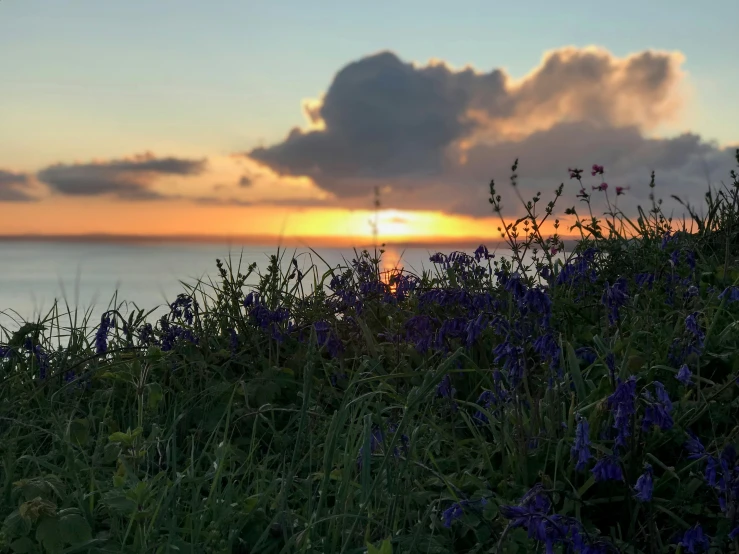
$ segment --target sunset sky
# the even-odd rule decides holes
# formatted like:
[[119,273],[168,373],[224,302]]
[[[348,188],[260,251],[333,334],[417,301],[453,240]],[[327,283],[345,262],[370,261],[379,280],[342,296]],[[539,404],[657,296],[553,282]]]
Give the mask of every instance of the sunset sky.
[[[382,188],[379,233],[384,240],[427,240],[496,236],[487,194],[491,177],[499,184],[508,218],[520,213],[506,186],[514,158],[520,158],[519,185],[525,198],[540,190],[546,202],[560,182],[566,185],[559,212],[576,204],[577,182],[569,180],[567,168],[603,164],[608,185],[631,187],[618,201],[625,211],[648,203],[649,172],[656,170],[658,196],[680,195],[699,203],[708,184],[728,183],[739,139],[738,2],[731,0],[694,2],[640,1],[601,2],[383,1],[352,3],[335,1],[139,0],[0,0],[0,235],[48,234],[237,235],[321,237],[362,241],[370,237],[374,186]],[[586,186],[601,183],[587,171]]]

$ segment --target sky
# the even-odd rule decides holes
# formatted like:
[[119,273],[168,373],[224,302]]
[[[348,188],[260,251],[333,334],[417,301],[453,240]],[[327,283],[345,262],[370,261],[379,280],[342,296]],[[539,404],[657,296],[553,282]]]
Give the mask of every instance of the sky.
[[[518,188],[526,199],[541,191],[545,203],[561,182],[565,187],[555,214],[577,204],[578,182],[569,179],[568,167],[605,166],[604,177],[583,173],[587,189],[607,181],[612,201],[627,212],[648,204],[650,171],[656,171],[657,195],[667,199],[674,193],[699,205],[708,185],[728,184],[739,136],[739,78],[733,53],[739,52],[739,4],[734,0],[691,2],[643,1],[591,2],[398,1],[393,2],[172,0],[112,2],[93,0],[0,0],[0,235],[71,234],[295,236],[360,241],[370,236],[374,190],[380,190],[379,234],[385,239],[429,240],[496,236],[487,183],[495,178],[507,219],[522,214],[508,185],[512,162],[519,157]],[[606,207],[605,193],[593,191],[595,206]],[[627,187],[617,199],[613,194],[616,186]]]

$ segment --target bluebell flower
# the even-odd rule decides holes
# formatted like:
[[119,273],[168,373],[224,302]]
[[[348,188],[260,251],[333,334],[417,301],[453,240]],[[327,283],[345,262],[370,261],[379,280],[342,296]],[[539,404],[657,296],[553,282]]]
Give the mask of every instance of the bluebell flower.
[[626,440],[631,434],[631,418],[636,412],[636,378],[632,376],[624,382],[619,379],[617,387],[613,394],[607,398],[607,404],[614,414],[614,427],[618,432],[615,442],[616,446],[626,446]]
[[703,531],[700,524],[696,524],[695,526],[685,531],[679,543],[683,546],[683,552],[690,554],[698,554],[707,550],[710,546],[710,541]]
[[192,325],[194,315],[193,311],[194,307],[193,298],[183,293],[184,294],[178,294],[177,299],[172,303],[170,305],[171,314],[175,317],[180,317],[184,318],[188,325]]
[[503,368],[506,372],[511,386],[516,387],[523,377],[524,363],[524,350],[522,347],[513,345],[509,340],[500,344],[492,351],[495,356],[494,363],[503,363]]
[[[445,528],[450,528],[453,522],[454,521],[462,517],[464,513],[464,508],[473,507],[473,505],[471,501],[465,499],[455,503],[442,512],[443,523]],[[479,500],[479,506],[485,506],[488,501],[484,498]]]
[[687,316],[685,320],[685,324],[686,330],[692,334],[695,338],[695,340],[699,347],[703,345],[703,341],[705,337],[705,333],[701,329],[697,319],[699,312],[694,312]]
[[602,304],[608,309],[608,317],[610,325],[615,325],[620,317],[620,308],[624,306],[629,299],[627,282],[625,278],[621,277],[611,286],[607,281],[601,300]]
[[578,416],[578,420],[575,437],[575,441],[571,451],[571,455],[572,459],[577,461],[575,468],[578,471],[583,471],[587,466],[588,462],[592,457],[589,448],[591,444],[589,437],[589,425],[586,418]]
[[616,452],[612,456],[605,456],[600,459],[592,469],[592,473],[596,482],[600,482],[610,480],[616,480],[623,481],[623,474]]
[[686,386],[690,385],[692,374],[690,370],[687,365],[688,364],[683,364],[678,372],[677,371],[676,379]]
[[484,245],[481,244],[474,252],[474,256],[477,262],[478,262],[482,259],[488,260],[494,257],[494,254],[489,254],[488,248]]
[[405,324],[406,338],[408,342],[413,343],[417,351],[422,354],[426,353],[431,347],[434,333],[432,327],[432,321],[430,317],[426,315],[419,315],[411,317]]
[[33,346],[32,351],[38,365],[39,374],[39,378],[44,381],[50,369],[50,361],[48,353],[44,351],[40,345],[37,344]]
[[653,467],[649,464],[645,464],[645,472],[638,478],[634,488],[635,492],[636,492],[635,497],[639,502],[648,502],[652,500],[653,490]]
[[690,250],[685,253],[685,260],[691,271],[694,271],[696,267],[696,263],[695,252],[696,251]]
[[634,278],[637,285],[641,288],[646,287],[651,290],[655,279],[654,273],[637,273]]
[[446,374],[440,383],[437,387],[437,394],[439,397],[452,399],[456,392],[456,389],[452,385],[450,375]]
[[713,487],[715,487],[719,484],[717,471],[719,466],[718,460],[713,456],[709,456],[707,460],[704,476],[708,484]]
[[152,325],[149,323],[145,323],[141,325],[138,331],[139,335],[139,342],[141,346],[149,346],[155,343],[154,331]]
[[103,354],[107,352],[108,345],[107,342],[109,330],[113,325],[114,319],[105,313],[101,318],[101,321],[95,335],[96,354]]
[[575,353],[578,358],[582,360],[588,365],[593,364],[597,359],[597,354],[593,348],[587,347],[582,347],[577,349]]
[[647,431],[653,426],[657,426],[663,430],[668,430],[672,428],[674,424],[671,414],[672,408],[672,404],[663,385],[658,381],[654,381],[655,393],[657,398],[654,402],[648,392],[643,395],[650,401],[645,410],[645,414],[642,421],[642,430]]
[[689,454],[688,459],[693,460],[701,458],[705,452],[705,448],[701,443],[699,439],[692,431],[688,430],[687,433],[689,435],[689,439],[685,442],[683,446],[687,450]]
[[725,297],[728,304],[729,303],[739,301],[739,287],[735,286],[729,286],[723,290],[718,296],[718,300],[724,300]]

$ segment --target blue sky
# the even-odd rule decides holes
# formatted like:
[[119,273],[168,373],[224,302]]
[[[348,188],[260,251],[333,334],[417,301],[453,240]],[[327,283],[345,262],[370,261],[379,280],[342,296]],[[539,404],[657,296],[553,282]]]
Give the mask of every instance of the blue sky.
[[[3,129],[0,144],[29,165],[48,162],[76,152],[79,157],[123,154],[122,149],[169,143],[221,150],[236,150],[281,140],[292,126],[304,124],[299,100],[320,95],[342,65],[386,48],[405,59],[424,63],[431,58],[440,58],[457,68],[469,63],[481,70],[503,67],[514,77],[522,77],[538,64],[544,51],[564,45],[602,45],[618,56],[650,48],[681,51],[687,56],[684,66],[698,95],[686,121],[693,130],[721,142],[735,140],[739,113],[734,91],[739,90],[739,72],[732,52],[739,52],[739,38],[735,25],[739,18],[739,3],[731,0],[708,2],[625,1],[613,2],[441,2],[437,1],[371,2],[318,1],[130,0],[122,3],[93,0],[3,0],[0,6],[0,69],[3,79]],[[66,134],[73,125],[90,132],[70,143]]]
[[600,46],[616,59],[651,49],[685,55],[681,68],[688,75],[681,84],[689,96],[679,121],[661,122],[648,136],[673,136],[688,130],[723,146],[739,142],[739,104],[735,100],[739,82],[735,52],[739,52],[739,3],[734,0],[694,2],[655,1],[585,2],[403,1],[344,2],[185,0],[130,0],[123,2],[92,0],[0,0],[0,169],[31,174],[51,164],[119,159],[143,152],[193,158],[241,152],[282,143],[293,126],[307,126],[300,101],[321,96],[346,65],[381,51],[391,51],[403,61],[425,65],[432,57],[459,71],[468,63],[481,73],[501,69],[517,80],[536,70],[545,52],[568,46]]

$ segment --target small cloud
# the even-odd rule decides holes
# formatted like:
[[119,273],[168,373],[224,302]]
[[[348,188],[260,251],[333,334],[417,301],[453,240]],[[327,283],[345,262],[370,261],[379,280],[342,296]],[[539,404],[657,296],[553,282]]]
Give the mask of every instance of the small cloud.
[[0,202],[24,202],[35,201],[38,199],[29,194],[27,189],[31,187],[31,179],[29,175],[24,173],[17,173],[6,170],[0,169]]
[[249,187],[253,185],[253,179],[246,175],[242,175],[238,183],[240,187]]
[[143,200],[163,198],[168,196],[150,189],[159,178],[169,176],[186,176],[197,175],[205,169],[206,160],[192,160],[173,157],[156,158],[151,152],[128,159],[80,164],[56,164],[43,169],[37,173],[37,178],[59,193],[74,196],[96,196],[110,194],[127,200]]

